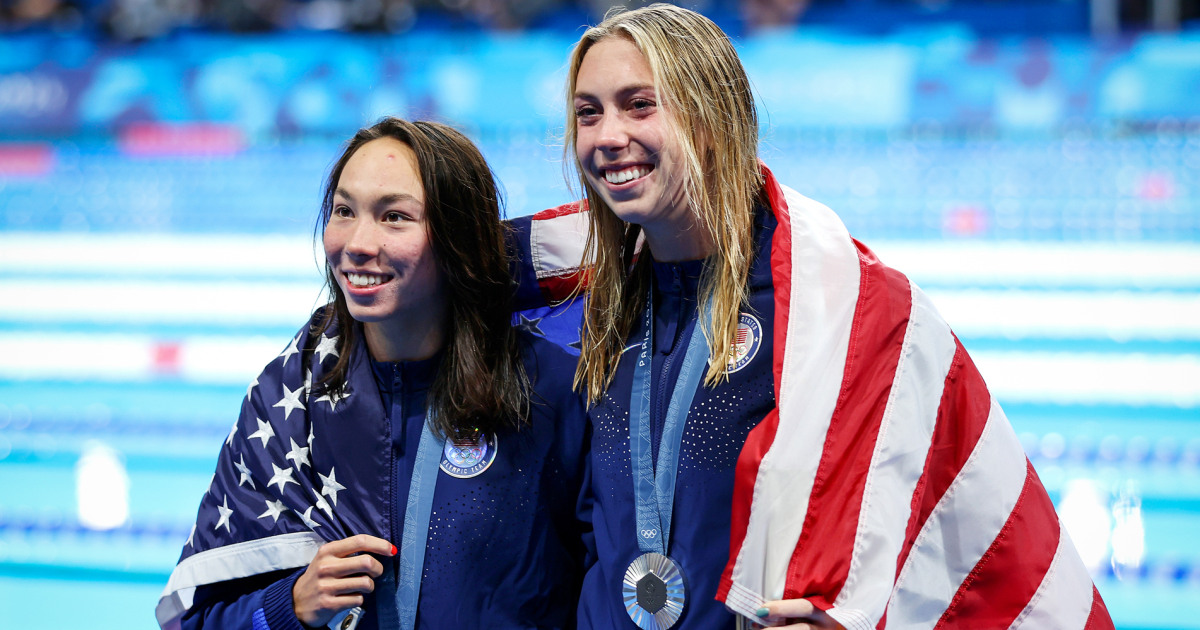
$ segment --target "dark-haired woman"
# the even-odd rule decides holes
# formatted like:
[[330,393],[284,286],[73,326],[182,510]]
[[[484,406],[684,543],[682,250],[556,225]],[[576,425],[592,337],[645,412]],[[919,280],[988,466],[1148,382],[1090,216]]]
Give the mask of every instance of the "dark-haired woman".
[[511,327],[510,280],[493,174],[473,144],[458,132],[438,124],[387,119],[354,135],[328,177],[321,217],[331,303],[319,311],[250,387],[238,421],[222,449],[212,485],[202,501],[197,522],[156,612],[162,627],[283,629],[330,628],[555,628],[572,626],[588,545],[587,503],[582,499],[586,473],[587,424],[570,384],[576,361],[555,346]]

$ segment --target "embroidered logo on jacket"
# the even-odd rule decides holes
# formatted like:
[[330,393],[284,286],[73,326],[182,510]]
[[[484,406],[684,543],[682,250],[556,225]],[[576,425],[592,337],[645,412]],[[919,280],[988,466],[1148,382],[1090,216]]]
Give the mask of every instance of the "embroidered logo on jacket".
[[726,371],[730,373],[736,372],[748,365],[755,357],[762,342],[762,331],[759,321],[753,316],[747,313],[740,313],[739,324],[728,357]]
[[497,452],[497,439],[493,436],[482,435],[476,440],[446,440],[439,466],[443,472],[458,478],[468,478],[477,476],[485,471],[494,462]]

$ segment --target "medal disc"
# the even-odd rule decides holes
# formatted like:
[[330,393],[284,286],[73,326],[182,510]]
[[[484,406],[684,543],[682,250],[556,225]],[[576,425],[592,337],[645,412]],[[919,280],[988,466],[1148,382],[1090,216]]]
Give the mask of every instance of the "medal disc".
[[623,602],[632,620],[643,630],[666,630],[672,627],[682,614],[686,600],[686,587],[682,573],[673,560],[659,553],[651,552],[640,556],[632,562],[626,570],[622,585]]

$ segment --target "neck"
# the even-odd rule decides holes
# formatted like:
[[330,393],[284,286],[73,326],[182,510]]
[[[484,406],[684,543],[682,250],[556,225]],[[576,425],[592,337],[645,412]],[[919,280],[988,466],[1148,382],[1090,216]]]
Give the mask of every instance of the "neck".
[[703,259],[709,256],[715,248],[708,232],[689,211],[684,221],[677,221],[642,225],[647,247],[657,262],[680,262]]
[[445,328],[442,309],[437,309],[437,313],[431,313],[427,316],[417,316],[399,321],[391,320],[384,322],[364,322],[363,328],[366,344],[372,358],[377,361],[390,362],[413,361],[431,358],[441,349],[445,341]]

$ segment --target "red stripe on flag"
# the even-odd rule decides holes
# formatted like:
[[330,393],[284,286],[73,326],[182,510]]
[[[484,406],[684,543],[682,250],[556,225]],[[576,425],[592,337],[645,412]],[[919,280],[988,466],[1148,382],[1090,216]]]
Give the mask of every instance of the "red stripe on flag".
[[571,202],[553,208],[549,208],[538,212],[531,216],[533,220],[544,220],[556,218],[580,212],[586,209],[586,200],[581,202]]
[[[729,560],[722,574],[716,596],[718,600],[725,601],[732,583],[732,573],[746,536],[753,495],[753,490],[760,463],[773,442],[779,422],[778,409],[774,408],[750,431],[739,455],[735,470],[735,481],[732,506]],[[775,399],[779,400],[781,375],[790,305],[792,248],[791,222],[787,203],[782,189],[772,173],[760,162],[769,205],[777,221],[777,226],[773,233],[770,256],[775,302],[773,354],[773,374]]]
[[583,269],[577,269],[568,273],[556,276],[551,276],[539,279],[538,284],[549,305],[556,305],[575,295],[582,295],[587,281],[587,275]]
[[994,541],[962,583],[935,628],[942,630],[1008,627],[1026,607],[1042,582],[1059,549],[1060,526],[1054,507],[1031,464],[1027,458],[1027,475],[1020,495],[1007,520]]
[[1085,630],[1115,630],[1114,624],[1097,588],[1093,584],[1093,594],[1092,607],[1087,621],[1085,625]]
[[897,559],[896,578],[905,563],[915,539],[932,511],[956,477],[973,451],[991,412],[991,397],[979,372],[956,337],[956,350],[947,376],[925,465],[914,491],[912,508],[904,542]]

